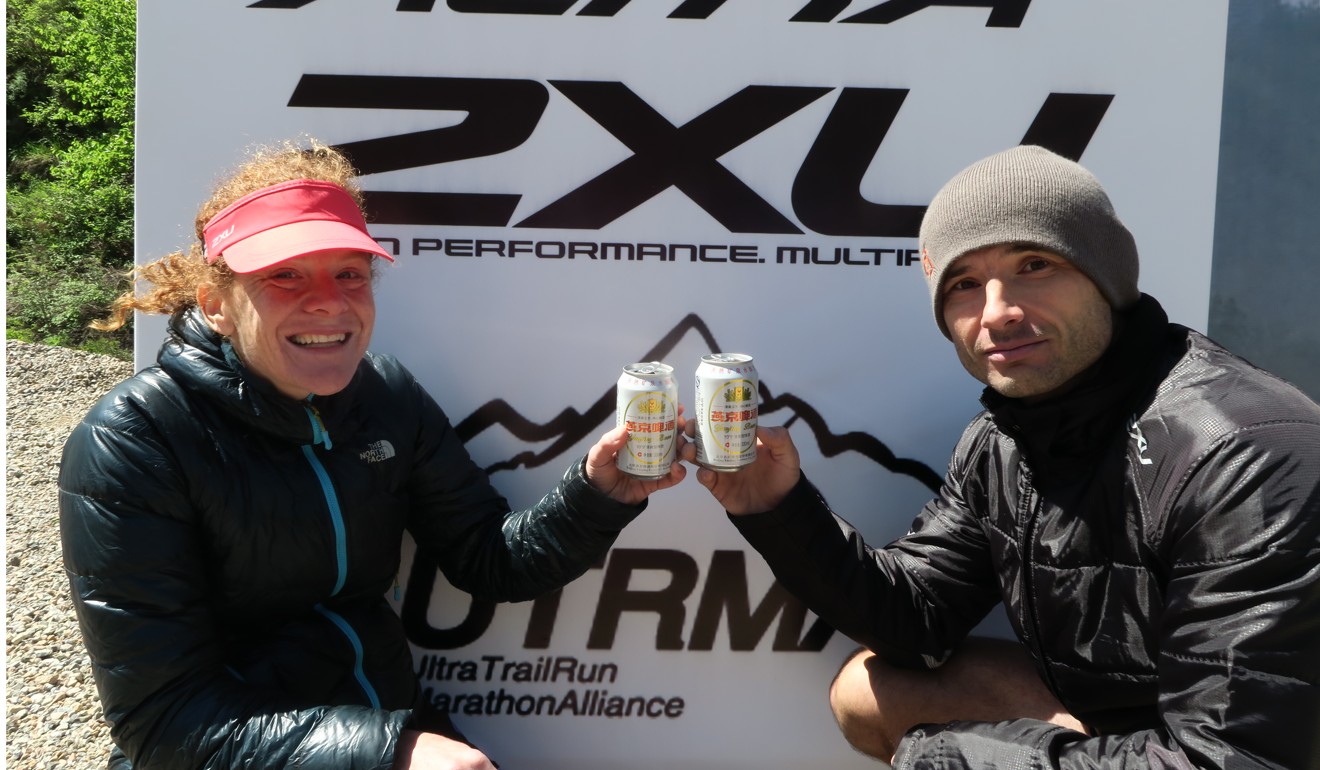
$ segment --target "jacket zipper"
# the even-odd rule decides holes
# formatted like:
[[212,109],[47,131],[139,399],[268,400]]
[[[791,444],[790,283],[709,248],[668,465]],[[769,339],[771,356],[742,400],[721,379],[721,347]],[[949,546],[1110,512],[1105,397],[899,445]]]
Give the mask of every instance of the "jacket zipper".
[[1024,500],[1028,515],[1022,543],[1022,565],[1024,584],[1024,600],[1026,604],[1026,620],[1030,623],[1031,647],[1040,661],[1047,685],[1051,692],[1057,694],[1058,690],[1041,644],[1040,624],[1037,611],[1036,588],[1034,577],[1034,540],[1036,527],[1040,514],[1041,502],[1038,496],[1031,491],[1031,472],[1023,466],[1022,472],[1027,482]]
[[[347,570],[347,552],[346,531],[338,498],[328,473],[314,451],[318,443],[328,450],[332,448],[332,442],[318,411],[309,403],[304,406],[312,424],[313,436],[312,443],[302,446],[303,453],[318,479],[327,504],[334,533],[337,577],[331,596],[337,596],[346,584]],[[354,675],[373,708],[381,709],[381,703],[377,693],[366,677],[364,666],[364,651],[360,637],[343,617],[318,602],[314,609],[334,624],[346,638],[354,650]]]

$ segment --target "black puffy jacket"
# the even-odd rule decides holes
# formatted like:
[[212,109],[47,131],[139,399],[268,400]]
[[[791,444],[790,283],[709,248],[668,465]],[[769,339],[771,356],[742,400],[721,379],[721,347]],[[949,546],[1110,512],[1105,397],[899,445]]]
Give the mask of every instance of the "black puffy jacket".
[[1290,385],[1244,362],[1195,332],[1168,323],[1156,302],[1144,298],[1086,386],[1030,408],[987,391],[985,412],[970,424],[956,447],[940,494],[920,513],[907,537],[872,551],[804,479],[776,511],[732,519],[768,562],[781,582],[837,629],[898,665],[928,667],[942,664],[976,623],[1002,599],[1017,634],[1034,656],[1041,676],[1061,702],[1097,735],[1090,737],[1033,720],[920,726],[904,737],[895,759],[896,768],[1320,768],[1320,408]]
[[568,582],[603,557],[619,532],[643,507],[617,504],[590,486],[577,463],[555,489],[530,510],[514,514],[465,451],[443,412],[403,367],[389,357],[368,354],[344,392],[299,402],[280,395],[248,372],[194,312],[174,318],[157,366],[136,374],[101,399],[67,441],[60,476],[61,534],[74,602],[113,740],[137,768],[304,768],[376,770],[392,766],[397,736],[409,719],[418,688],[403,627],[384,597],[397,580],[404,530],[437,557],[448,580],[465,591],[492,600],[525,600]]

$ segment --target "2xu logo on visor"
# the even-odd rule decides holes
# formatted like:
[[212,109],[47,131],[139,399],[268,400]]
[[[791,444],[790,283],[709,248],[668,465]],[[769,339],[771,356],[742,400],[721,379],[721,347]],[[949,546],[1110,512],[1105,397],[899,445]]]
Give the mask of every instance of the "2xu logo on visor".
[[[542,228],[599,230],[673,186],[733,233],[799,234],[804,231],[719,162],[719,158],[836,89],[829,87],[750,85],[682,125],[674,125],[621,82],[553,80],[550,84],[632,151],[633,155],[517,223],[511,219],[522,196],[514,194],[364,191],[372,221],[378,224]],[[468,113],[462,123],[447,127],[339,144],[363,176],[499,154],[523,145],[536,129],[551,95],[539,81],[515,79],[304,74],[290,97],[289,107],[458,111]],[[834,236],[916,238],[926,205],[873,203],[861,196],[860,184],[907,95],[908,89],[843,87],[796,174],[791,193],[793,213],[812,232]],[[1109,94],[1049,93],[1019,143],[1042,145],[1074,161],[1081,157],[1114,97]]]

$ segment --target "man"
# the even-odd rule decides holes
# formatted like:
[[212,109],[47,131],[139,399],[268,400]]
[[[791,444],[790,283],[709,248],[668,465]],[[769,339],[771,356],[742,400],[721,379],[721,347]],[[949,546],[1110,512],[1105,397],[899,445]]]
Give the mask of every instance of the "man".
[[[969,372],[987,385],[981,413],[958,441],[944,483],[904,537],[882,549],[870,549],[801,474],[797,453],[785,428],[762,428],[758,461],[737,474],[697,473],[784,584],[824,619],[867,648],[846,663],[831,689],[831,705],[851,744],[900,768],[1007,767],[1320,768],[1320,408],[1295,388],[1229,353],[1200,334],[1169,322],[1156,300],[1137,291],[1137,248],[1093,174],[1040,147],[1018,147],[981,160],[958,174],[935,196],[919,234],[936,321]],[[1001,599],[1020,643],[965,637]]]

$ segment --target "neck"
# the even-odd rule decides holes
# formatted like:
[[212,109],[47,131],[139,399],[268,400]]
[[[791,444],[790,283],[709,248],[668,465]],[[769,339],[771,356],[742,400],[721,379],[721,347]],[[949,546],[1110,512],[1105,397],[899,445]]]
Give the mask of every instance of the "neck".
[[1167,339],[1167,318],[1157,302],[1144,296],[1137,306],[1115,316],[1115,332],[1113,340],[1101,358],[1072,380],[1066,389],[1033,399],[1008,398],[988,388],[983,393],[982,402],[1001,430],[1015,440],[1035,470],[1060,473],[1089,467],[1089,460],[1104,449],[1128,417],[1137,410],[1155,382],[1162,378],[1155,365]]

